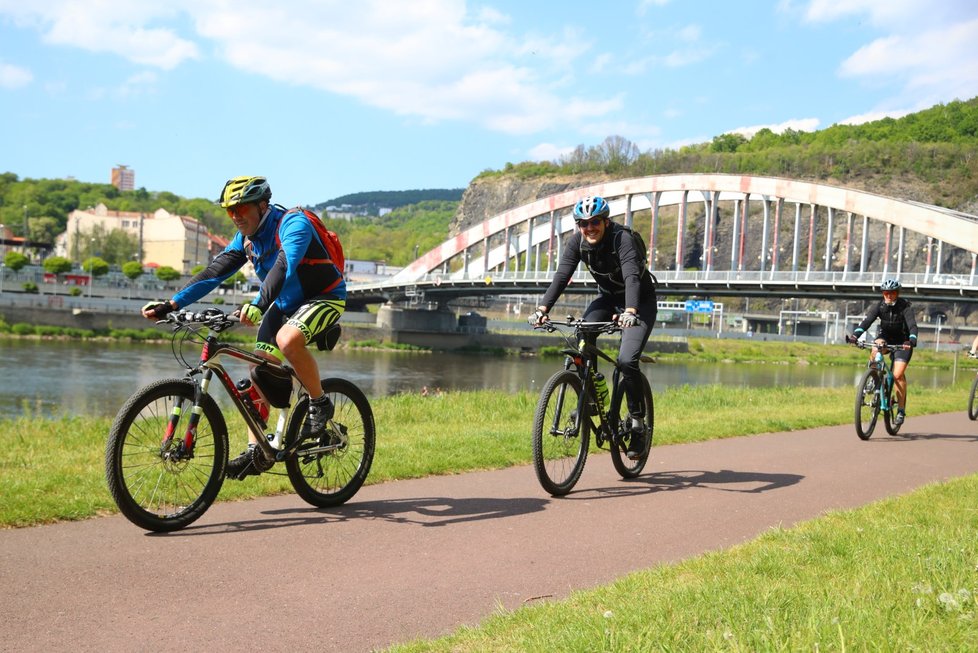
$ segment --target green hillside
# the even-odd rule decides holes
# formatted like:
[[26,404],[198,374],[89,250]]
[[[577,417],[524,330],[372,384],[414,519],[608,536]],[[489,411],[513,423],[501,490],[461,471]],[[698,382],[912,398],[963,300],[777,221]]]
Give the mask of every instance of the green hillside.
[[[594,147],[581,145],[556,162],[521,162],[479,174],[483,181],[498,177],[532,178],[550,175],[601,174],[616,177],[708,172],[767,175],[820,180],[885,192],[970,212],[978,211],[978,97],[944,104],[896,119],[885,119],[858,125],[836,125],[814,132],[760,130],[749,138],[740,134],[720,134],[707,143],[643,152],[627,140],[613,135]],[[51,243],[66,228],[67,216],[74,209],[104,204],[111,210],[152,212],[162,207],[173,214],[190,215],[202,221],[212,232],[230,237],[233,227],[224,214],[210,199],[181,197],[169,192],[121,191],[110,185],[59,179],[20,179],[14,172],[0,173],[0,219],[17,237],[26,234],[31,241]],[[346,205],[360,208],[349,212],[376,216],[379,208],[394,208],[394,212],[381,218],[369,217],[330,221],[348,244],[351,257],[385,261],[392,266],[412,261],[415,248],[422,252],[444,240],[464,189],[423,189],[356,193],[335,198],[313,208]]]

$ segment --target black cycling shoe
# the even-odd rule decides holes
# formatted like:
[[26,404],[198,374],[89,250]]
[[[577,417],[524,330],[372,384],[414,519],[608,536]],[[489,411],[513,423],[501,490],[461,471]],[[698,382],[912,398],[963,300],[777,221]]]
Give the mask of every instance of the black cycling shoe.
[[307,417],[303,425],[301,433],[302,438],[307,438],[322,435],[325,430],[326,424],[333,416],[335,412],[335,408],[331,400],[324,395],[322,401],[310,401]]
[[625,455],[631,460],[638,460],[645,452],[646,445],[645,434],[645,426],[642,418],[636,417],[631,417],[631,433],[627,450]]
[[228,461],[226,469],[226,478],[238,480],[243,480],[246,476],[255,475],[259,475],[261,472],[255,464],[255,458],[257,445],[253,444],[249,444],[248,448],[235,458]]

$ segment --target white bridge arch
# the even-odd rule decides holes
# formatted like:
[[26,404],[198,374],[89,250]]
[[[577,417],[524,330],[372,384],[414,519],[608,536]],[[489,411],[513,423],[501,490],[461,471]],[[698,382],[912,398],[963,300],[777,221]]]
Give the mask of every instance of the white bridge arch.
[[[641,232],[649,248],[649,263],[665,292],[679,294],[796,295],[805,289],[824,297],[839,293],[868,296],[885,277],[897,277],[921,298],[977,301],[978,217],[938,207],[847,188],[783,178],[719,174],[655,175],[574,188],[501,213],[432,248],[385,283],[350,287],[353,295],[367,296],[380,290],[391,299],[412,290],[459,295],[534,289],[549,280],[560,256],[563,235],[575,228],[571,213],[574,204],[584,195],[600,195],[609,201],[613,218],[631,227],[641,211],[650,226]],[[583,272],[575,278],[587,290],[589,277]],[[882,254],[869,243],[883,239]]]

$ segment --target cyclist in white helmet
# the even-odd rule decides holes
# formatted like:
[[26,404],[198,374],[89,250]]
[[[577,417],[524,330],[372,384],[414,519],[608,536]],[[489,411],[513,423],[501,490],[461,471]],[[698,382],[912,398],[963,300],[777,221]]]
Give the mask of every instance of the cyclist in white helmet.
[[[887,279],[881,285],[882,301],[870,307],[865,318],[853,332],[853,339],[858,339],[878,318],[880,322],[870,360],[872,365],[878,351],[888,345],[902,344],[911,347],[917,347],[918,329],[911,302],[899,296],[902,284],[896,279]],[[907,397],[907,381],[905,372],[912,356],[912,348],[897,350],[892,350],[894,385],[897,397],[898,411],[893,423],[898,426],[904,422]]]

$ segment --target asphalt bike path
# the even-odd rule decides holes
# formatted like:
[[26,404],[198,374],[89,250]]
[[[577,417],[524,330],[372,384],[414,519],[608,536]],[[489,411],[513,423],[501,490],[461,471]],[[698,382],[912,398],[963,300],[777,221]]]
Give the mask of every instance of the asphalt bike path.
[[[851,425],[654,448],[645,474],[627,482],[616,476],[608,455],[592,455],[574,492],[558,500],[541,491],[531,466],[365,486],[347,505],[335,509],[315,510],[293,494],[214,505],[197,523],[173,534],[148,534],[119,516],[0,532],[0,651],[181,651],[270,650],[367,651],[416,638],[447,634],[463,623],[473,625],[500,609],[564,597],[574,590],[604,584],[630,572],[743,543],[778,525],[786,527],[830,510],[854,507],[934,482],[978,472],[978,426],[962,412],[909,418],[900,437],[887,436],[881,423],[870,442],[859,441]],[[614,545],[614,556],[601,550]]]

